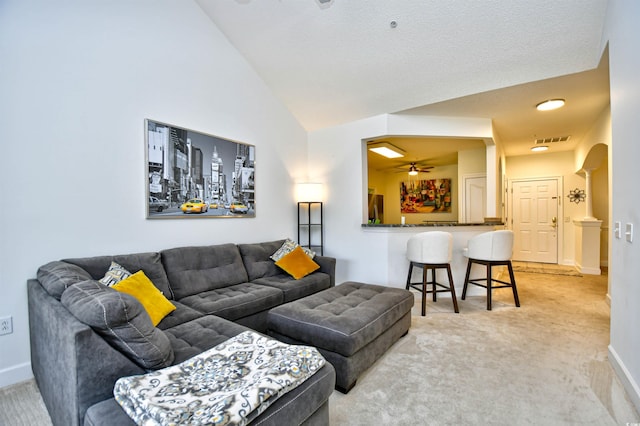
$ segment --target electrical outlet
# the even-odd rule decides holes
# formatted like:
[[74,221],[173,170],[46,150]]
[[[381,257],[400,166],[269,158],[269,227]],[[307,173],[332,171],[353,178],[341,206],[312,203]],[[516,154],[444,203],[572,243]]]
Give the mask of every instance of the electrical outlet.
[[10,334],[13,332],[12,317],[10,316],[6,316],[8,317],[4,317],[0,318],[0,335],[3,335]]

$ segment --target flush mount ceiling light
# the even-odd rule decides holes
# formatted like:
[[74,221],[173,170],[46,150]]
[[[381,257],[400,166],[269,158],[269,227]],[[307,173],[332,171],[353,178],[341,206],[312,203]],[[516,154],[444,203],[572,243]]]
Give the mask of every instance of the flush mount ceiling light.
[[388,158],[398,158],[404,156],[405,152],[399,148],[394,146],[387,142],[374,143],[376,144],[369,145],[368,149],[371,151]]
[[531,151],[535,152],[539,152],[548,150],[548,146],[545,146],[539,145],[531,148]]
[[550,99],[545,101],[544,101],[536,105],[536,109],[540,111],[548,111],[557,109],[565,105],[565,100],[563,99]]

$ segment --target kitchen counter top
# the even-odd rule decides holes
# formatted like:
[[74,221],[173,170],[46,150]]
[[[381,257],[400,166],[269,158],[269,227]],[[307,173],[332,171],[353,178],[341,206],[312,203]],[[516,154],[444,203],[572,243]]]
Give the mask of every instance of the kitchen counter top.
[[[427,232],[438,232],[442,231],[450,233],[452,237],[452,248],[450,265],[457,292],[460,297],[465,279],[468,259],[464,255],[464,250],[467,246],[470,239],[477,235],[506,227],[500,222],[494,221],[478,223],[466,223],[443,221],[429,221],[416,224],[364,224],[360,229],[367,246],[364,250],[368,250],[368,254],[379,269],[373,276],[377,283],[393,287],[405,288],[409,265],[406,255],[408,239],[417,234]],[[486,295],[486,290],[471,285],[468,295]],[[471,272],[472,279],[481,276],[480,272],[484,272],[476,265]],[[367,271],[363,271],[361,275],[367,279]],[[442,275],[443,271],[437,271]],[[447,297],[446,293],[443,297]]]
[[449,222],[443,221],[428,221],[423,223],[417,224],[362,224],[362,228],[405,228],[428,227],[457,227],[480,226],[488,226],[492,227],[497,226],[502,226],[505,224],[502,222],[494,222],[472,223]]

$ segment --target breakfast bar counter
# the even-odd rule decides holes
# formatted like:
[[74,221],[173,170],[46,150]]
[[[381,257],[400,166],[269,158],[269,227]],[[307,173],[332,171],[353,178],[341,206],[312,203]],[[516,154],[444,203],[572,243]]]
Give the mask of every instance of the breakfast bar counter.
[[503,227],[503,222],[492,222],[470,223],[465,223],[449,221],[425,221],[418,224],[363,224],[362,227],[367,228],[419,228],[442,227]]
[[[441,231],[450,232],[453,237],[453,246],[451,266],[457,296],[461,296],[462,289],[466,272],[467,260],[463,253],[470,238],[482,233],[504,228],[504,224],[500,222],[470,223],[429,221],[418,224],[362,224],[362,230],[366,233],[375,233],[379,236],[383,235],[387,246],[386,254],[388,279],[389,285],[404,287],[406,282],[409,265],[406,256],[406,248],[408,239],[417,233],[433,231]],[[469,286],[468,295],[484,295],[484,289]],[[420,280],[419,270],[415,267],[413,280]],[[471,277],[482,275],[482,271],[476,271],[475,266],[471,273]],[[439,275],[445,271],[438,271],[437,279],[446,281],[446,277]],[[450,297],[446,293],[440,297]]]

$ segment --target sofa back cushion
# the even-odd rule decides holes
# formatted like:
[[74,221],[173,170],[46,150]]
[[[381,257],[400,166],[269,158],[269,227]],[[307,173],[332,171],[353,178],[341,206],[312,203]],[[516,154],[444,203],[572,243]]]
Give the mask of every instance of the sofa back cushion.
[[37,278],[48,293],[59,301],[63,293],[68,287],[79,282],[93,279],[86,270],[75,265],[61,261],[52,261],[40,267],[37,272]]
[[282,270],[276,266],[274,261],[270,257],[284,244],[285,239],[275,241],[251,244],[239,244],[238,246],[250,281],[260,278],[273,276],[282,274]]
[[249,281],[239,250],[235,244],[222,244],[220,245],[175,248],[162,251],[161,256],[174,297],[178,300],[185,297]]
[[168,299],[174,299],[161,259],[160,253],[153,252],[143,253],[109,256],[101,256],[82,258],[64,259],[64,262],[70,263],[79,266],[88,272],[94,280],[101,280],[111,265],[111,262],[115,262],[123,267],[128,271],[133,274],[141,270]]
[[117,291],[94,280],[89,280],[78,283],[67,288],[62,295],[61,302],[78,320],[90,326],[108,342],[123,353],[133,361],[145,369],[159,369],[171,365],[175,357],[170,341],[164,332],[152,325],[150,317],[140,303],[133,296]]

